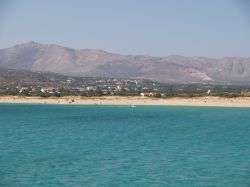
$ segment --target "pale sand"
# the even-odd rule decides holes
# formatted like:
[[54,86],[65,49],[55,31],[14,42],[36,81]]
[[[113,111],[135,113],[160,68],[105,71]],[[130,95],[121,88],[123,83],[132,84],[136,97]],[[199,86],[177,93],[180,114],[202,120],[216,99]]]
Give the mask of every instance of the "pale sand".
[[117,96],[97,97],[59,97],[61,98],[53,97],[46,98],[36,97],[31,97],[9,96],[0,96],[0,103],[23,103],[46,104],[72,104],[95,105],[149,105],[182,106],[208,106],[231,107],[250,107],[250,97],[228,98],[214,97],[180,98],[170,98],[166,99],[160,98],[138,97],[122,97]]

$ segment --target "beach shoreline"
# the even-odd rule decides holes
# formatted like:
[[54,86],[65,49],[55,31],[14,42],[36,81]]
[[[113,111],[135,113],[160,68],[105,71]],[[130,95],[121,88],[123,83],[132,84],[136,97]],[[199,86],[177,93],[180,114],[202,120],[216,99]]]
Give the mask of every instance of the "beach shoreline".
[[155,98],[149,97],[127,96],[114,96],[92,97],[81,97],[77,96],[57,97],[52,97],[44,98],[40,97],[10,96],[0,96],[0,103],[33,104],[68,104],[75,105],[73,104],[84,105],[143,105],[176,106],[206,106],[229,107],[250,107],[250,97],[225,98],[219,97],[203,97],[181,98]]

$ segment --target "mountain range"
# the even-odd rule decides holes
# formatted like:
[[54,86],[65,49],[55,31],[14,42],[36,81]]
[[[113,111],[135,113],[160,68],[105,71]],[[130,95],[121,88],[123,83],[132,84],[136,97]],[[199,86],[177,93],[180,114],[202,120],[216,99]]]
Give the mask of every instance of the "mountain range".
[[143,55],[123,55],[110,53],[102,50],[92,49],[82,49],[78,50],[53,44],[41,44],[32,41],[27,43],[16,45],[10,48],[0,49],[0,66],[4,68],[9,68],[19,70],[24,70],[48,72],[58,73],[66,75],[85,77],[106,77],[129,78],[136,78],[149,79],[165,83],[182,83],[186,84],[191,83],[228,84],[250,84],[250,58],[236,57],[215,58],[201,57],[193,57],[173,55],[162,57],[155,57]]

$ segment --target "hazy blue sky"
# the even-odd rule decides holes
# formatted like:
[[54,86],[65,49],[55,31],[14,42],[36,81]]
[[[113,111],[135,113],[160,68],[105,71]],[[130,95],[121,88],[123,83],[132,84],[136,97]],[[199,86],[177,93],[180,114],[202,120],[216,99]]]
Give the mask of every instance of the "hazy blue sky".
[[96,48],[105,50],[111,52],[125,54],[144,54],[158,56],[166,56],[171,54],[175,54],[193,56],[208,56],[212,57],[233,56],[250,56],[250,1],[246,0],[0,0],[0,48],[9,47],[16,44],[26,42],[31,40],[43,43],[53,43],[78,49],[81,48]]

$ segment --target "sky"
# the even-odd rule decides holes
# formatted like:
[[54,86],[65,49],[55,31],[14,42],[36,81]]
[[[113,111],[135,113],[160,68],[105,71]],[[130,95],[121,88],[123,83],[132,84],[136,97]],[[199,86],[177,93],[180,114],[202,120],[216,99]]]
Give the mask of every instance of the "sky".
[[5,48],[30,41],[35,41],[41,43],[48,44],[52,43],[77,49],[90,48],[101,49],[112,53],[129,54],[133,55],[138,54],[156,56],[181,55],[188,56],[201,56],[214,57],[237,56],[250,57],[250,0],[104,0],[0,0],[0,48]]

